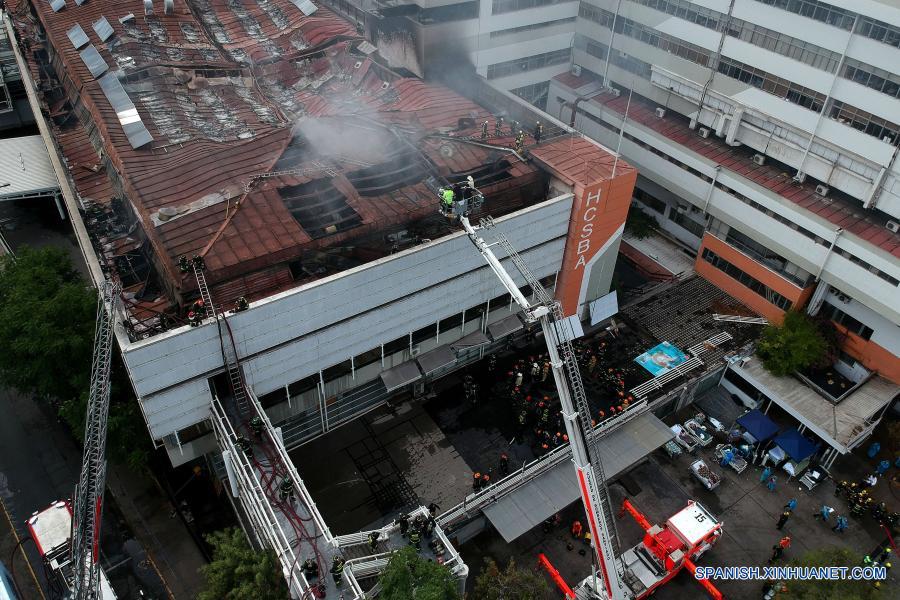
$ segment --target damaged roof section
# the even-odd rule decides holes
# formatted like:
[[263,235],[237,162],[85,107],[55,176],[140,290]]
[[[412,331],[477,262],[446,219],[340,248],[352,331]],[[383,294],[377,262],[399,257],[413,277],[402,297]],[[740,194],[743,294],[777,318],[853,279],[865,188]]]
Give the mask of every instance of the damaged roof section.
[[[376,48],[361,38],[354,27],[323,6],[307,0],[192,0],[147,14],[140,0],[95,0],[56,11],[44,0],[9,0],[19,38],[31,40],[31,71],[47,92],[44,98],[77,188],[90,212],[98,251],[115,272],[123,264],[134,308],[155,313],[194,294],[195,282],[176,267],[180,256],[203,255],[209,283],[224,304],[241,295],[258,298],[336,268],[345,268],[391,252],[387,234],[437,217],[435,189],[440,180],[461,181],[470,175],[491,200],[495,216],[544,198],[541,169],[512,153],[513,136],[479,144],[481,122],[493,118],[487,110],[447,88],[393,72],[382,64]],[[411,235],[408,239],[433,237],[450,231],[445,224]],[[326,269],[308,260],[325,252],[333,256]]]

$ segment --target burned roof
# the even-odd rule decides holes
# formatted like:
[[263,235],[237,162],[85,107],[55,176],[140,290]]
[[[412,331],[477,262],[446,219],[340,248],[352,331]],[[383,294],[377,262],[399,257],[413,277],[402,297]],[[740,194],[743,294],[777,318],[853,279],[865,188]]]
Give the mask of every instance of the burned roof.
[[[496,194],[500,205],[522,204],[523,189],[542,188],[540,170],[511,153],[512,138],[479,144],[480,125],[491,113],[450,89],[391,71],[352,25],[324,6],[281,0],[189,0],[168,10],[158,1],[148,13],[142,0],[95,0],[54,11],[46,1],[11,0],[8,4],[21,39],[28,41],[30,68],[44,90],[46,107],[84,205],[107,207],[125,224],[109,226],[98,209],[89,215],[99,252],[116,272],[122,248],[144,248],[164,294],[178,303],[195,287],[176,267],[180,256],[203,255],[212,289],[239,295],[267,295],[309,275],[288,266],[309,251],[326,249],[435,214],[435,182],[473,177],[483,192]],[[131,277],[135,304],[151,296],[157,309],[160,302],[137,281],[145,276],[142,268]]]

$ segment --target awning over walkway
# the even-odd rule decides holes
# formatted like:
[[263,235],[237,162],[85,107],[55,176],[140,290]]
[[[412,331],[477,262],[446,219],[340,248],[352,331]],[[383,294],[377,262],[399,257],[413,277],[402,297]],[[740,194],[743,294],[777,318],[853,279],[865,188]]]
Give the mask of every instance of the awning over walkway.
[[797,420],[816,436],[840,452],[846,453],[867,437],[880,412],[900,393],[900,386],[878,376],[874,376],[860,386],[843,400],[835,405],[794,377],[777,377],[765,370],[758,358],[754,357],[741,366],[733,365],[728,367],[753,385]]
[[484,333],[479,330],[477,330],[450,344],[451,348],[457,351],[486,344],[490,342],[489,338]]
[[40,135],[0,139],[0,201],[51,195],[58,191],[59,185],[53,170],[46,147]]
[[746,429],[749,434],[758,441],[766,441],[778,432],[778,426],[759,410],[754,409],[737,418],[736,422]]
[[493,340],[495,341],[522,329],[523,328],[523,324],[517,313],[504,318],[494,323],[488,325],[487,330]]
[[454,364],[456,360],[455,354],[448,345],[442,345],[432,350],[422,354],[416,359],[422,372],[427,376],[439,370],[444,367]]
[[381,378],[388,392],[394,391],[412,383],[421,378],[421,374],[415,360],[410,360],[396,366],[381,373]]
[[791,428],[774,439],[772,442],[782,449],[793,460],[797,462],[801,462],[816,452],[818,445],[804,437],[796,428]]
[[[580,495],[575,470],[570,460],[564,460],[548,471],[484,509],[485,514],[506,541],[510,542],[578,499]],[[648,412],[632,420],[600,439],[601,458],[606,476],[611,479],[629,468],[673,437],[672,432],[652,413]]]

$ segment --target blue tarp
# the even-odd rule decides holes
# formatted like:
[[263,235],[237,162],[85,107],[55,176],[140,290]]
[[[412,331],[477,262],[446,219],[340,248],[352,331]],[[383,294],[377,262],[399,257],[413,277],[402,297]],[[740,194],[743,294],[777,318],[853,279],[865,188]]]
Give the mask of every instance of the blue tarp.
[[737,419],[737,423],[744,427],[757,441],[766,441],[778,432],[778,426],[759,410],[755,409],[748,412]]
[[773,442],[787,453],[795,462],[801,462],[816,452],[818,445],[804,437],[795,427],[784,432],[774,439]]

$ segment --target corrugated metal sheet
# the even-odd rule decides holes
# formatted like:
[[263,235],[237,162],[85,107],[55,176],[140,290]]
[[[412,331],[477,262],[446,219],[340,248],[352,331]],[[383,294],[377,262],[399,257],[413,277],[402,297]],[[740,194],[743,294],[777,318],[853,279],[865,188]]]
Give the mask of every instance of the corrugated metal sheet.
[[290,0],[305,16],[310,16],[316,12],[317,8],[315,4],[309,0]]
[[[507,542],[511,542],[549,517],[579,499],[579,488],[575,471],[570,461],[566,460],[483,510],[485,514]],[[601,459],[607,479],[612,479],[675,436],[653,413],[648,412],[627,422],[618,429],[602,437],[600,443]]]
[[114,35],[114,29],[104,15],[102,16],[97,21],[93,22],[92,27],[98,36],[100,40],[104,42]]
[[420,379],[422,375],[415,361],[410,360],[385,371],[381,374],[381,378],[388,392],[394,391],[412,383]]
[[108,65],[100,55],[95,46],[91,45],[80,52],[80,55],[85,64],[94,78],[98,78],[109,69]]
[[98,80],[102,91],[113,108],[130,144],[134,148],[138,148],[150,142],[153,138],[143,123],[137,110],[119,81],[115,73],[109,73]]
[[80,24],[76,24],[68,30],[67,35],[75,48],[78,49],[89,43],[89,39]]
[[58,189],[58,183],[50,162],[46,147],[40,135],[0,139],[0,199],[51,192]]
[[456,362],[456,355],[448,345],[442,345],[432,350],[422,354],[416,359],[424,375],[427,376],[439,370]]

